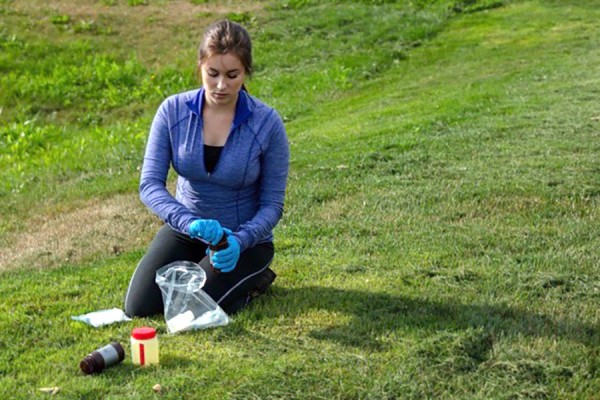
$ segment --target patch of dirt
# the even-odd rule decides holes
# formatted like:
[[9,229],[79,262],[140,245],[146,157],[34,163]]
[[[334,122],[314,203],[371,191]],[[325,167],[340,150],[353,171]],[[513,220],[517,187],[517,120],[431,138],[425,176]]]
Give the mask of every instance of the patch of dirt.
[[8,238],[8,245],[0,249],[0,271],[24,267],[42,268],[55,267],[65,263],[79,263],[98,257],[108,257],[148,246],[151,240],[161,223],[141,202],[136,194],[126,194],[99,201],[92,201],[74,210],[46,218],[36,216],[28,226],[32,227],[31,231],[15,233]]

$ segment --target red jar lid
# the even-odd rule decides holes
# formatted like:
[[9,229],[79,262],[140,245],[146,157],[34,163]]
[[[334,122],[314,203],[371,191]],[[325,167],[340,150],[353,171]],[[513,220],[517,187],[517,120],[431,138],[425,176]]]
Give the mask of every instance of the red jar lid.
[[132,330],[131,337],[138,340],[142,340],[151,339],[155,337],[156,335],[156,329],[151,327],[141,327],[139,328],[135,328]]

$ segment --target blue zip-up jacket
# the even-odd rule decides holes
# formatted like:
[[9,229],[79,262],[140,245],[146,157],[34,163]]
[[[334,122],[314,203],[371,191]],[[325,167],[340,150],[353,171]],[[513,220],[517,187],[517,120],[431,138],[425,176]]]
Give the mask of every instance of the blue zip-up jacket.
[[[243,91],[239,93],[235,114],[230,133],[213,172],[209,174],[205,169],[202,114],[201,112],[204,100],[204,89],[200,88],[171,96],[162,103],[152,123],[143,163],[140,185],[140,199],[166,223],[176,230],[187,234],[189,226],[193,220],[198,218],[218,220],[222,226],[232,230],[243,251],[259,243],[273,240],[273,229],[282,216],[289,164],[289,145],[282,120],[275,110]],[[166,188],[167,175],[171,165],[178,175],[175,199]]]

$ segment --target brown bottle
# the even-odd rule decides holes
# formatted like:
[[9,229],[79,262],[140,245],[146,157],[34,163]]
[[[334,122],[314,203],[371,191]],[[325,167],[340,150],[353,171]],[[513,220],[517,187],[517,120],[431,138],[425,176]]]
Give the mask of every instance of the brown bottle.
[[81,361],[79,365],[84,374],[88,375],[89,374],[100,373],[106,368],[123,361],[125,354],[124,350],[121,344],[117,342],[112,342],[112,343],[101,348],[89,354]]
[[[221,250],[222,250],[228,247],[227,234],[223,232],[223,235],[219,241],[216,245],[209,244],[209,260],[211,260],[214,253],[215,252]],[[213,271],[213,272],[217,273],[221,272],[218,269],[214,268],[211,261],[211,267]]]

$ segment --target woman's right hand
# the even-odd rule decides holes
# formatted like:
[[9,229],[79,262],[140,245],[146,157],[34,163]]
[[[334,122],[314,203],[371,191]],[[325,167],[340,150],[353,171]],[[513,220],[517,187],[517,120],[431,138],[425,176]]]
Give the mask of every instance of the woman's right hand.
[[224,233],[223,229],[218,221],[209,219],[197,219],[192,222],[188,229],[189,236],[193,238],[198,238],[202,239],[210,244],[214,245],[218,244]]

